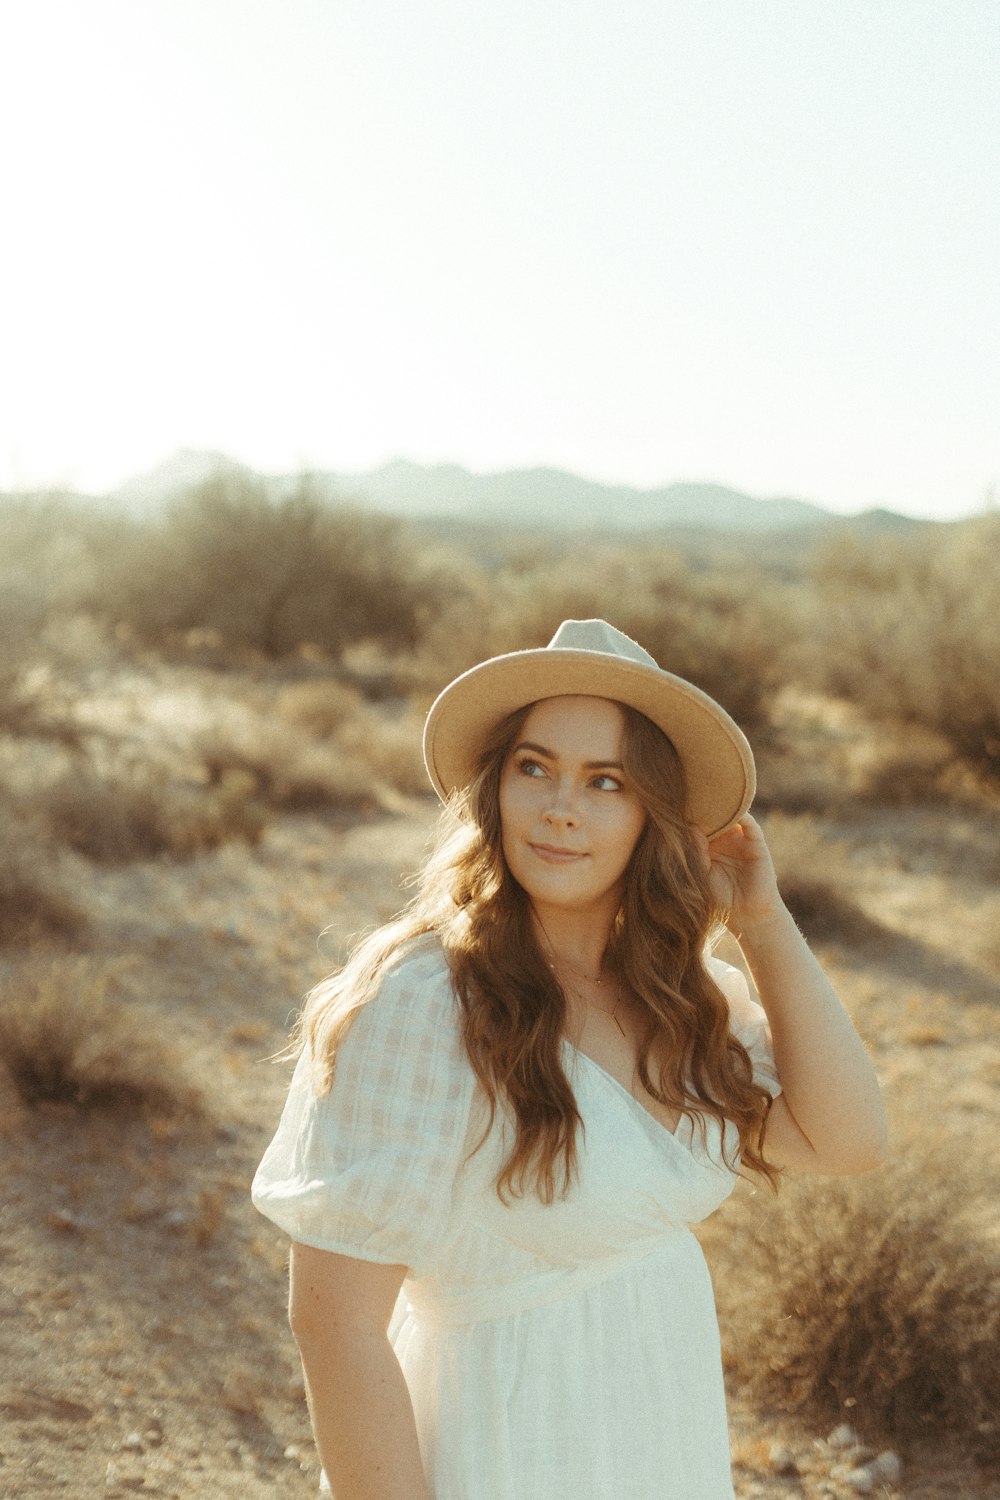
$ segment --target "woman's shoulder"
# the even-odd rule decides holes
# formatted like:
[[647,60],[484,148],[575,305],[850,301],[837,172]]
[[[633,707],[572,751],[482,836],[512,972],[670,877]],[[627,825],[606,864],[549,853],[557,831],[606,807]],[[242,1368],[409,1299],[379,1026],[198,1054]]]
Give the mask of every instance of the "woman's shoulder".
[[412,1024],[453,1024],[457,1022],[458,1011],[450,967],[440,939],[433,932],[408,941],[393,955],[382,972],[375,992],[364,1009],[382,1013],[379,1019],[388,1019],[388,1012],[400,1013]]

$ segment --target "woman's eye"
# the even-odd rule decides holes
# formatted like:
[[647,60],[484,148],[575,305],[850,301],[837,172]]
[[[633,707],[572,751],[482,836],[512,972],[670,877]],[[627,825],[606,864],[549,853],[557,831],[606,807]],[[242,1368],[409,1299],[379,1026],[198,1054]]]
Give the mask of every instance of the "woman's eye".
[[545,775],[544,768],[536,761],[529,759],[524,759],[518,762],[518,770],[521,775],[532,777],[540,777]]
[[616,778],[610,775],[602,775],[594,778],[594,784],[599,790],[610,791],[616,791],[621,790],[622,783]]

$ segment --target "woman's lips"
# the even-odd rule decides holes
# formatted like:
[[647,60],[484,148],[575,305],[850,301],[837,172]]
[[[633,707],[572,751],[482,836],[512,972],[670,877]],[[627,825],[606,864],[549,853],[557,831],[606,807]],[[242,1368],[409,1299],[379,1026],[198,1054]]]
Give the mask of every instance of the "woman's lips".
[[585,857],[583,852],[542,844],[533,843],[529,845],[535,855],[545,862],[556,864],[570,863]]

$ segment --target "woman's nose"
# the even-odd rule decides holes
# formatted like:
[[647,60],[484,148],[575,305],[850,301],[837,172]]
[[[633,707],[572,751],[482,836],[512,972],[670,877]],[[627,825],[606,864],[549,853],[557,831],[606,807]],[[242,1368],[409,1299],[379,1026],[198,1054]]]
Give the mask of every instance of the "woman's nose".
[[572,789],[561,782],[555,781],[551,787],[551,795],[544,814],[546,821],[552,824],[564,824],[575,827],[578,819],[578,811]]

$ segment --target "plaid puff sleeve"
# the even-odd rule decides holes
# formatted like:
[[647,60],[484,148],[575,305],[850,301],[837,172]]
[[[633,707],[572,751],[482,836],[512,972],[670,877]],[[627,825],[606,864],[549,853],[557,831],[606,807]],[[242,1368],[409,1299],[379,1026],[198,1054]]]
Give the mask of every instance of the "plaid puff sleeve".
[[739,969],[711,956],[706,962],[709,974],[722,991],[730,1006],[730,1031],[746,1049],[751,1059],[754,1081],[764,1087],[773,1098],[782,1092],[782,1087],[775,1065],[770,1026],[763,1008],[751,999],[746,978]]
[[426,1273],[446,1232],[455,1178],[463,1158],[475,1080],[462,1045],[449,970],[440,949],[425,949],[403,959],[385,975],[379,993],[358,1011],[338,1052],[333,1085],[326,1095],[316,1095],[309,1078],[306,1054],[299,1059],[279,1126],[254,1178],[252,1195],[255,1206],[297,1242],[369,1261],[405,1265],[414,1276]]

